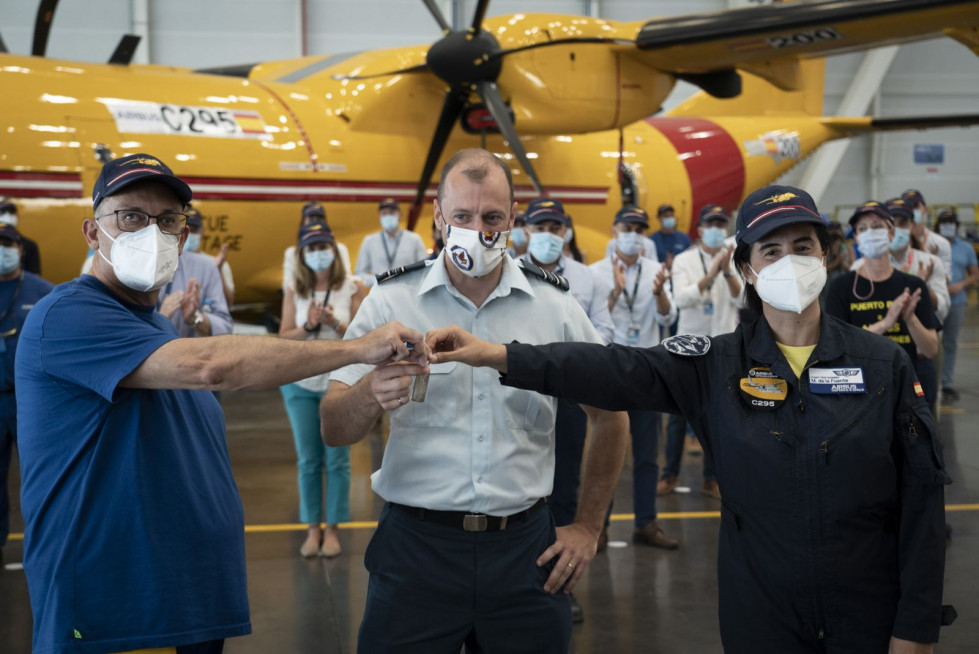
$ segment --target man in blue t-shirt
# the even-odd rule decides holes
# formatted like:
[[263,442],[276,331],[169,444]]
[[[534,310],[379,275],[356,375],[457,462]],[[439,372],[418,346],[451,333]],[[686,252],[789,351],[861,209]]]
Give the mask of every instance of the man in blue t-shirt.
[[28,313],[35,303],[53,288],[49,282],[23,269],[23,240],[16,228],[10,224],[0,223],[0,560],[9,535],[9,505],[8,478],[11,458],[17,435],[16,406],[14,388],[14,357],[20,332]]
[[655,243],[657,256],[660,263],[665,264],[668,269],[672,269],[672,260],[678,254],[688,249],[691,244],[690,237],[686,234],[676,230],[677,220],[673,206],[669,204],[663,204],[658,207],[657,214],[661,229],[651,234],[650,239]]
[[22,482],[21,502],[26,523],[24,564],[34,614],[34,654],[115,652],[170,647],[199,654],[220,652],[225,638],[250,633],[245,571],[243,509],[230,466],[222,410],[210,390],[273,388],[356,362],[378,363],[411,357],[417,361],[428,354],[421,335],[394,322],[352,341],[296,341],[229,335],[206,338],[179,338],[172,323],[155,310],[160,289],[172,279],[187,234],[185,210],[192,190],[156,157],[138,153],[105,163],[93,190],[94,218],[83,222],[83,235],[95,255],[90,274],[57,287],[34,307],[24,325],[15,366]]
[[948,287],[950,298],[950,309],[943,326],[942,339],[944,354],[942,363],[941,382],[943,397],[949,400],[957,400],[959,396],[956,390],[952,386],[956,361],[958,340],[967,305],[967,292],[979,279],[979,264],[975,250],[970,242],[958,236],[959,220],[954,208],[941,210],[937,218],[937,232],[950,242],[952,267],[950,271],[951,279]]

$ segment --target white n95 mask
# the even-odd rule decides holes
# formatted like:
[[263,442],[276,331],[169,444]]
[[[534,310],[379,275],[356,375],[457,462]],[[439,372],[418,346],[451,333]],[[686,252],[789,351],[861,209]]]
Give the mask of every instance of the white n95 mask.
[[445,249],[448,257],[459,270],[468,276],[475,278],[481,277],[492,271],[503,261],[510,232],[477,231],[449,225],[446,229],[446,240]]
[[151,224],[136,232],[125,232],[114,238],[103,229],[100,222],[96,221],[102,231],[113,242],[109,259],[99,249],[99,254],[114,269],[116,276],[122,284],[136,291],[149,292],[161,288],[172,280],[178,265],[178,248],[179,236],[164,234],[155,224]]
[[757,293],[762,300],[776,309],[801,313],[818,297],[827,280],[827,271],[821,259],[814,257],[790,254],[763,268],[760,273],[748,268],[756,274],[755,286]]

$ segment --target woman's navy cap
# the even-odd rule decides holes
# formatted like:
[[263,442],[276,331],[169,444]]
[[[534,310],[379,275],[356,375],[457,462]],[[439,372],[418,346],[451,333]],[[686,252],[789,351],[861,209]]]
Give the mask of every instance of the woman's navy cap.
[[850,226],[854,226],[858,219],[865,215],[875,215],[885,220],[890,224],[894,222],[893,217],[885,205],[873,200],[869,200],[855,210],[849,220]]
[[305,247],[317,243],[334,243],[335,241],[333,234],[326,222],[322,221],[314,221],[302,227],[299,234],[299,247]]
[[889,213],[894,217],[899,216],[913,220],[913,207],[908,202],[901,198],[893,198],[886,201],[885,205]]
[[174,175],[170,168],[158,158],[147,154],[139,153],[112,160],[104,164],[93,188],[93,207],[97,206],[101,200],[118,192],[136,182],[151,179],[166,185],[174,192],[183,205],[188,204],[192,198],[191,188],[182,180]]
[[648,214],[643,208],[633,205],[628,205],[623,207],[616,213],[613,224],[620,223],[629,223],[640,224],[648,228],[649,224],[649,219]]
[[749,195],[742,204],[737,219],[735,237],[738,243],[753,244],[772,231],[789,224],[801,223],[825,224],[811,196],[803,190],[791,186],[770,185],[756,191]]
[[560,201],[552,198],[543,197],[534,199],[530,202],[524,215],[524,220],[526,224],[536,224],[547,220],[551,220],[559,222],[567,226],[571,224],[570,217],[566,214]]
[[191,227],[196,227],[203,228],[203,218],[201,213],[195,207],[188,207],[185,211],[187,218],[187,225]]
[[710,204],[701,209],[699,215],[698,224],[702,224],[712,220],[722,220],[729,223],[729,216],[722,206],[714,204]]

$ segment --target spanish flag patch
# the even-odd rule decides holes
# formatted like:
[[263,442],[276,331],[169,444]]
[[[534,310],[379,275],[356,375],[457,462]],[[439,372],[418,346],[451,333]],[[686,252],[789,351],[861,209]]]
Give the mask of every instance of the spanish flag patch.
[[923,397],[924,393],[921,385],[920,382],[916,381],[913,384],[913,386],[915,393],[918,397]]

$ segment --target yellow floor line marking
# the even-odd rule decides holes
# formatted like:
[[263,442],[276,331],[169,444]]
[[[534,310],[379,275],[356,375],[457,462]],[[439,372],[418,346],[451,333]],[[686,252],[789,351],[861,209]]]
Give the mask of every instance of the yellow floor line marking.
[[[276,533],[294,531],[302,531],[308,528],[307,524],[291,523],[283,523],[279,524],[251,525],[245,526],[245,533]],[[658,519],[672,520],[681,519],[715,519],[720,517],[720,511],[694,511],[692,512],[681,512],[659,513]],[[374,529],[377,525],[377,521],[355,521],[338,524],[339,529]],[[959,504],[955,505],[946,505],[946,512],[958,512],[979,511],[979,504]],[[634,520],[634,514],[611,514],[610,520],[616,522]],[[9,540],[14,541],[23,539],[23,533],[10,533]]]

